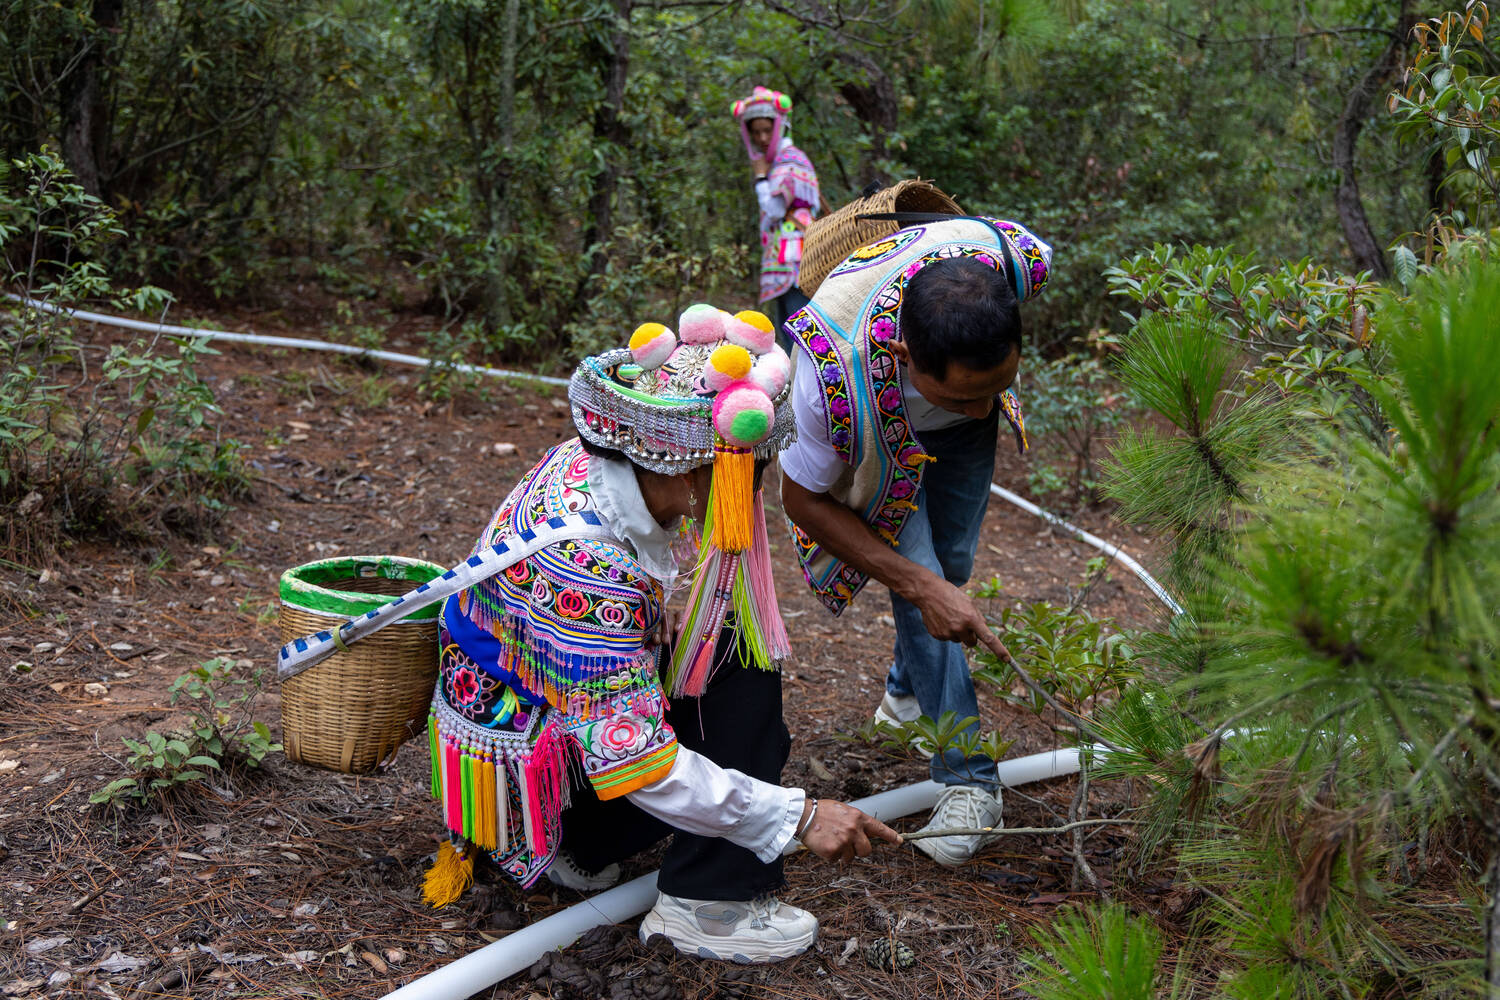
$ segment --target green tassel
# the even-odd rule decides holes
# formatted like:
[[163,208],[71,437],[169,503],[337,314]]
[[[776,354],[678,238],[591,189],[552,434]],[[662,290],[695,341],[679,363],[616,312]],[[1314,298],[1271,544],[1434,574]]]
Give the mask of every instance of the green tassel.
[[740,570],[736,573],[731,602],[736,618],[736,640],[746,660],[763,670],[774,670],[776,666],[772,662],[765,640],[752,609],[749,588],[742,563]]
[[428,734],[429,739],[430,777],[430,792],[433,798],[441,799],[441,781],[439,769],[439,746],[435,713],[429,716]]
[[465,744],[461,749],[461,803],[463,835],[466,840],[473,839],[473,819],[475,811],[473,801],[473,780],[472,759],[469,755],[469,747]]

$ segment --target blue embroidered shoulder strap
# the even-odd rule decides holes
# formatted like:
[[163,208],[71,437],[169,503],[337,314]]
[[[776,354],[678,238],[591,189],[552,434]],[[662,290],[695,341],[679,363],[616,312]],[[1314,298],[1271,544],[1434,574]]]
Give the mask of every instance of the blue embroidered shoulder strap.
[[321,661],[339,649],[368,636],[416,611],[490,578],[548,546],[567,539],[581,538],[614,539],[614,534],[595,511],[582,512],[551,518],[504,540],[495,546],[472,556],[435,579],[363,615],[348,620],[336,628],[293,640],[280,649],[278,660],[278,679],[284,681]]

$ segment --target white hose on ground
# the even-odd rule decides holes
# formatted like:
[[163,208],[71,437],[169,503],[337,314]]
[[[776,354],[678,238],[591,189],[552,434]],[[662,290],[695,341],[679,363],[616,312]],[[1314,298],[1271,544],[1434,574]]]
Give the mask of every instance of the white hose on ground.
[[990,487],[991,493],[1065,531],[1075,538],[1118,560],[1140,579],[1176,616],[1182,614],[1183,610],[1160,583],[1152,577],[1143,566],[1119,547],[1077,527],[1059,516],[1043,509],[1011,491],[992,483]]
[[[511,934],[411,982],[387,995],[392,1000],[462,1000],[530,967],[544,953],[568,946],[593,927],[621,923],[647,911],[655,902],[657,872],[653,872],[593,896]],[[1078,750],[1068,748],[999,762],[997,769],[1001,783],[1009,788],[1078,772]],[[885,822],[933,808],[942,786],[930,780],[884,792],[850,803]]]
[[[210,340],[321,351],[368,358],[421,367],[430,367],[433,363],[429,359],[404,353],[367,349],[352,345],[324,341],[193,328],[129,319],[80,310],[64,309],[42,302],[7,293],[6,297],[41,310],[74,318],[82,321],[153,333]],[[459,363],[451,364],[451,370],[463,373],[533,381],[551,385],[568,386],[568,379]]]

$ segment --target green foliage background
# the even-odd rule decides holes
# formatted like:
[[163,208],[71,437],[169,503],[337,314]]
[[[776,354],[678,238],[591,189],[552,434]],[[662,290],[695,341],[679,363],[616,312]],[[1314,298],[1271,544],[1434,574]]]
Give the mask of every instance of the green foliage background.
[[[230,299],[270,299],[309,282],[337,296],[481,321],[483,351],[512,358],[564,358],[619,337],[643,317],[707,296],[748,303],[755,293],[755,218],[744,154],[727,111],[731,99],[761,82],[793,95],[795,138],[817,164],[829,204],[836,207],[872,182],[918,174],[934,179],[970,209],[1025,221],[1058,248],[1054,285],[1027,317],[1035,342],[1049,353],[1093,329],[1120,325],[1104,293],[1103,268],[1149,243],[1200,242],[1338,263],[1347,259],[1334,206],[1328,143],[1348,92],[1376,59],[1409,3],[1163,0],[1044,3],[1027,0],[853,0],[834,9],[814,1],[668,3],[649,0],[168,0],[0,1],[0,151],[8,160],[52,145],[88,190],[116,209],[131,239],[110,248],[119,279]],[[1393,125],[1379,108],[1357,149],[1363,200],[1381,242],[1422,228],[1437,196],[1423,144],[1396,145]]]

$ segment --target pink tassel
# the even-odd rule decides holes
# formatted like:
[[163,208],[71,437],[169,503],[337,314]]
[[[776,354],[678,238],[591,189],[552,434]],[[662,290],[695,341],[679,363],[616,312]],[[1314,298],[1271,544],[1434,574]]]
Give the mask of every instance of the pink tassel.
[[789,658],[791,653],[789,637],[778,605],[769,548],[767,525],[761,496],[757,494],[755,506],[754,538],[744,563],[746,576],[755,613],[755,624],[760,628],[771,658],[778,661]]
[[459,748],[450,740],[446,740],[444,746],[444,760],[447,782],[445,789],[445,809],[448,828],[455,833],[461,835],[463,827],[463,818],[461,788],[462,784]]
[[[732,601],[734,580],[740,563],[740,555],[713,548],[708,558],[710,565],[698,573],[688,602],[689,607],[695,607],[703,597],[701,589],[712,586],[713,590],[707,597],[707,609],[698,621],[702,629],[692,636],[679,635],[679,643],[685,640],[689,643],[684,661],[687,665],[679,674],[670,692],[673,696],[701,697],[706,690],[713,664],[713,656],[718,638]],[[684,616],[685,631],[689,616]]]
[[548,724],[532,747],[530,756],[525,765],[525,772],[528,802],[523,803],[531,819],[529,829],[531,850],[535,855],[546,856],[549,852],[547,840],[549,831],[557,829],[564,806],[566,774],[566,754],[568,738],[560,725]]

